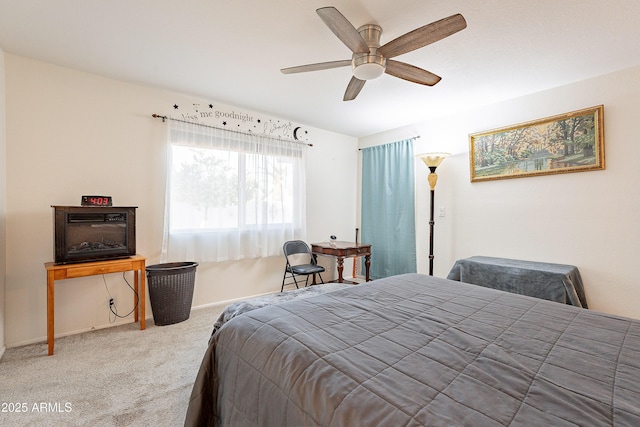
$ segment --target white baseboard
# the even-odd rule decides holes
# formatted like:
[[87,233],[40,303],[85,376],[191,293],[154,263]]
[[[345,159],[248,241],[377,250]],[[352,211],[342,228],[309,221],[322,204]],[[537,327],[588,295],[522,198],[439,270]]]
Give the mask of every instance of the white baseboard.
[[[129,321],[118,322],[107,325],[103,325],[96,327],[84,328],[57,334],[54,335],[54,339],[77,334],[118,326],[128,323],[133,323],[133,319]],[[280,291],[274,291],[255,295],[242,297],[194,306],[190,310],[196,310],[221,305],[228,305],[235,302],[279,292]],[[19,347],[21,346],[45,342],[48,340],[45,336],[19,342],[12,344],[11,347]],[[145,318],[147,320],[153,320],[151,310],[147,310]],[[0,359],[4,353],[5,347],[0,352]]]
[[[83,328],[70,331],[62,333],[58,333],[54,334],[54,340],[62,337],[74,335],[92,331],[104,329],[112,327],[120,326],[129,323],[134,323],[133,318],[129,321],[119,321],[112,324],[98,326],[94,326],[87,328]],[[47,336],[36,338],[15,343],[10,346],[13,347],[20,347],[22,346],[40,343],[47,343]],[[145,316],[145,319],[152,319],[152,316]]]
[[222,305],[229,305],[236,302],[248,299],[262,296],[272,294],[278,293],[281,291],[273,291],[271,292],[263,293],[250,296],[245,296],[237,298],[210,303],[194,306],[193,305],[192,310],[196,310],[215,306]]

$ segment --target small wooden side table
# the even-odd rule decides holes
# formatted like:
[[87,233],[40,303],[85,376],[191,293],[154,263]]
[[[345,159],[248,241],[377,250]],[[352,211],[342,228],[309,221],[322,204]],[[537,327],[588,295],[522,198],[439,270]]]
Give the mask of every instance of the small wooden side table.
[[144,330],[146,326],[145,321],[145,290],[146,286],[145,281],[145,264],[146,258],[140,255],[136,255],[129,258],[82,263],[64,264],[56,264],[52,262],[45,263],[45,267],[47,271],[47,331],[48,355],[53,355],[54,351],[54,282],[58,280],[129,271],[134,271],[134,304],[138,302],[138,309],[134,311],[134,322],[140,321],[140,329]]
[[350,242],[337,241],[333,242],[325,242],[312,244],[312,253],[315,258],[318,255],[332,256],[337,259],[338,281],[340,283],[346,282],[343,277],[344,262],[344,258],[356,257],[364,256],[365,260],[366,281],[370,281],[369,273],[370,269],[371,244],[361,244]]

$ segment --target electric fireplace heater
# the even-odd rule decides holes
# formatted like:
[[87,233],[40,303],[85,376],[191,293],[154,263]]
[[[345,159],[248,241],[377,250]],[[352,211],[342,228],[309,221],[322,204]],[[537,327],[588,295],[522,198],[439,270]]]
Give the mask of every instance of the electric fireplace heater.
[[88,207],[66,206],[51,206],[54,210],[54,222],[55,262],[59,264],[126,258],[136,254],[135,221],[136,207]]

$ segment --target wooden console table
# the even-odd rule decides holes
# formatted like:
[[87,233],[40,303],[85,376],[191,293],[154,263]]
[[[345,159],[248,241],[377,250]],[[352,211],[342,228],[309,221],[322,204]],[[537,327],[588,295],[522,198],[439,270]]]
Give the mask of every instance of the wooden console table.
[[47,271],[47,331],[48,355],[53,355],[54,351],[54,282],[58,280],[129,271],[134,271],[134,304],[138,303],[138,307],[134,312],[134,322],[140,321],[140,329],[145,330],[145,264],[146,258],[140,255],[136,255],[131,258],[71,264],[56,264],[52,262],[45,263],[45,267]]
[[335,242],[326,242],[311,244],[313,256],[317,258],[317,255],[332,256],[337,259],[338,280],[339,284],[344,282],[343,273],[344,265],[344,258],[356,257],[364,256],[365,260],[366,281],[370,281],[370,268],[371,244],[361,244],[349,242],[337,241]]

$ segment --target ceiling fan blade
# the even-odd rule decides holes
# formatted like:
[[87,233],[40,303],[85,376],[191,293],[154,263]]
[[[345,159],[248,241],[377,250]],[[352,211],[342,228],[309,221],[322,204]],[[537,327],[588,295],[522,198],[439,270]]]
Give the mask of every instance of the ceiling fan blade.
[[387,58],[391,58],[418,49],[447,37],[467,27],[465,19],[461,14],[456,14],[424,26],[403,35],[387,43],[379,48],[377,51]]
[[317,13],[323,21],[336,36],[354,53],[368,53],[370,49],[366,42],[351,23],[334,7],[324,7],[316,10]]
[[284,74],[288,74],[304,72],[315,71],[336,68],[346,66],[351,66],[352,62],[351,60],[340,60],[338,61],[324,62],[286,68],[279,70]]
[[432,86],[438,83],[442,78],[430,72],[415,66],[394,60],[387,60],[386,65],[385,73],[412,82],[428,86]]
[[366,81],[365,80],[361,80],[355,77],[352,77],[348,85],[343,98],[343,101],[349,101],[355,99],[363,87]]

